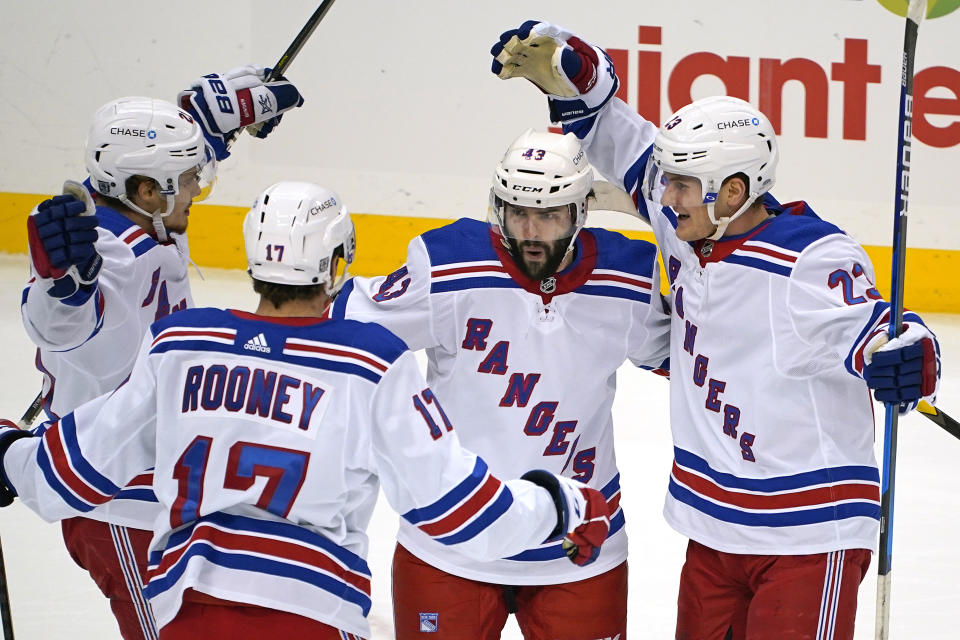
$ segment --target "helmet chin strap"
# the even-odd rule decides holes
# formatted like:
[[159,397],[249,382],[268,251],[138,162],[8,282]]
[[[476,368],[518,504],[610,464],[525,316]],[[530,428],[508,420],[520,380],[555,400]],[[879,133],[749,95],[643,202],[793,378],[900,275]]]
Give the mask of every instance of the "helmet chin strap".
[[709,220],[716,226],[714,233],[705,239],[717,241],[724,235],[729,224],[745,212],[753,203],[757,198],[751,195],[744,203],[734,214],[717,219],[715,216],[715,202],[706,203]]
[[151,213],[137,205],[128,198],[126,194],[122,194],[117,198],[126,206],[135,212],[150,218],[158,241],[162,243],[168,241],[168,234],[163,222],[163,218],[171,213],[174,207],[174,196],[170,195],[165,196],[167,204],[165,212],[156,211]]

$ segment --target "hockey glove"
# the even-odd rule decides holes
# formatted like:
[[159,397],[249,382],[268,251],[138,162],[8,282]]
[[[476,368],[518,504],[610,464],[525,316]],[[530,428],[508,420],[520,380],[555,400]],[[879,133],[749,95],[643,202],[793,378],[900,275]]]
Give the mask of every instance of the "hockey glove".
[[220,74],[215,73],[204,76],[189,89],[181,92],[178,97],[180,106],[192,114],[199,122],[207,140],[213,148],[218,162],[229,156],[227,142],[244,127],[257,138],[265,138],[279,123],[284,112],[302,105],[304,100],[293,84],[283,78],[265,83],[271,69],[248,65]]
[[498,42],[490,49],[494,59],[491,69],[494,74],[503,79],[518,77],[526,78],[547,94],[551,121],[569,123],[591,116],[601,109],[615,94],[619,85],[612,61],[603,49],[588,44],[564,29],[550,23],[528,20],[519,27],[502,33]]
[[940,380],[940,367],[939,346],[935,337],[925,326],[917,322],[908,322],[903,324],[903,332],[895,339],[889,341],[886,331],[870,339],[864,350],[864,363],[863,376],[878,401],[897,404],[901,415],[915,409],[921,399],[934,404]]
[[15,441],[21,438],[33,436],[31,432],[19,429],[14,422],[4,419],[0,419],[0,507],[5,507],[10,505],[17,494],[8,480],[5,469],[3,466],[3,459],[9,446]]
[[64,194],[44,201],[38,205],[28,218],[28,244],[33,267],[38,277],[55,281],[46,293],[72,306],[80,306],[94,293],[96,279],[102,265],[102,259],[94,246],[98,236],[95,209],[91,196],[84,186],[71,180],[64,183]]
[[600,492],[576,481],[541,470],[536,470],[525,473],[521,478],[546,489],[550,494],[557,509],[557,524],[547,540],[563,537],[562,545],[568,558],[577,565],[584,566],[593,562],[598,556],[602,545],[606,539],[610,528],[610,515],[607,501]]

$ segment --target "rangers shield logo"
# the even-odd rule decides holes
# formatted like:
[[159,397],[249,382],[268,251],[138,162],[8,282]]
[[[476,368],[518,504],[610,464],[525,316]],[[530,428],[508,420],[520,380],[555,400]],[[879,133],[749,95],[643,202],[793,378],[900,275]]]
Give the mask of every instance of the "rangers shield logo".
[[423,613],[422,611],[419,615],[420,622],[419,627],[420,632],[431,633],[438,631],[438,623],[439,613]]

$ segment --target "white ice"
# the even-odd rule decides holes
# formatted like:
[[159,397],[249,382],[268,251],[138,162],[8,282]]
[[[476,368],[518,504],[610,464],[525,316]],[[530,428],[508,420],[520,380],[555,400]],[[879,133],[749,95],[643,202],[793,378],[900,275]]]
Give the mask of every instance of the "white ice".
[[[954,606],[960,606],[960,559],[955,542],[960,528],[960,476],[956,462],[960,457],[960,443],[916,413],[901,420],[897,472],[891,620],[893,638],[934,640],[958,637]],[[620,370],[619,393],[614,408],[618,452],[622,476],[622,500],[630,536],[629,633],[632,638],[672,639],[679,572],[687,540],[667,527],[660,513],[671,461],[665,380],[626,366]],[[106,603],[90,578],[70,560],[61,542],[59,525],[45,523],[18,503],[0,512],[0,529],[16,635],[19,640],[56,639],[86,640],[120,638]],[[0,256],[0,323],[3,358],[0,416],[17,419],[39,390],[40,378],[33,365],[33,349],[21,327],[18,310],[22,286],[27,276],[27,260],[21,256]],[[381,499],[369,530],[371,545],[369,561],[373,574],[372,640],[392,638],[390,564],[397,518]],[[926,315],[926,319],[939,336],[945,372],[939,402],[942,409],[960,416],[960,316]],[[204,270],[205,281],[194,278],[194,297],[197,305],[222,306],[252,310],[255,298],[243,272]],[[876,568],[875,561],[860,590],[856,639],[873,638]],[[504,640],[518,640],[521,636],[512,619],[503,634]],[[878,405],[878,441],[882,440],[883,410]]]

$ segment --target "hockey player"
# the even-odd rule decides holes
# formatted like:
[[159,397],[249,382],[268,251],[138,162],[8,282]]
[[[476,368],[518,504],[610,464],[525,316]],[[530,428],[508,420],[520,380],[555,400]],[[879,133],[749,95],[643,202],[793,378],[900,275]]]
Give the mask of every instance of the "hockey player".
[[539,466],[601,490],[615,515],[602,557],[585,571],[569,565],[556,542],[498,561],[464,556],[433,544],[422,530],[402,520],[392,567],[395,628],[397,640],[417,639],[426,629],[420,615],[430,611],[439,621],[436,638],[498,639],[509,613],[514,613],[526,639],[626,637],[627,543],[614,448],[611,410],[618,368],[627,360],[648,368],[659,368],[667,357],[668,318],[660,298],[655,246],[601,229],[583,228],[594,175],[575,136],[527,131],[512,143],[494,172],[488,223],[465,218],[411,240],[405,266],[387,277],[352,279],[334,305],[333,316],[380,322],[404,340],[411,349],[427,349],[429,385],[445,400],[444,408],[466,447],[480,454],[500,476],[511,477]]
[[671,345],[671,417],[675,455],[664,512],[669,524],[690,539],[680,584],[676,638],[686,640],[718,640],[732,626],[732,638],[852,638],[858,590],[877,542],[880,507],[879,474],[874,456],[874,419],[868,384],[878,399],[897,403],[906,412],[922,398],[932,401],[939,382],[939,352],[935,338],[915,313],[905,312],[903,335],[886,342],[889,307],[876,289],[872,265],[862,248],[835,226],[819,218],[804,201],[781,205],[769,194],[780,153],[769,119],[744,101],[726,97],[703,98],[675,112],[659,130],[614,97],[618,80],[607,54],[554,25],[532,21],[503,34],[493,49],[493,72],[503,78],[526,77],[548,95],[551,118],[581,139],[594,168],[633,195],[640,214],[653,228],[669,277],[673,299]]
[[564,546],[568,558],[581,565],[595,558],[610,526],[605,496],[578,482],[543,470],[528,472],[522,480],[501,481],[481,458],[461,447],[453,423],[421,375],[415,358],[399,339],[379,325],[320,318],[343,284],[355,250],[353,223],[337,194],[307,183],[277,183],[263,192],[243,222],[249,269],[261,301],[255,313],[207,308],[191,309],[162,318],[149,327],[128,381],[113,393],[99,397],[38,430],[39,438],[8,423],[0,427],[1,505],[16,496],[45,518],[62,518],[106,502],[144,468],[155,467],[154,485],[161,512],[155,523],[145,593],[153,604],[162,640],[297,637],[328,640],[369,636],[370,572],[365,561],[368,542],[365,533],[381,484],[388,502],[437,546],[486,560],[519,553],[548,539]]
[[[64,195],[42,202],[27,219],[33,276],[23,295],[22,320],[30,338],[38,347],[36,365],[44,375],[44,409],[51,420],[68,413],[81,404],[117,387],[130,373],[140,343],[150,323],[192,305],[187,270],[189,256],[186,234],[191,204],[213,180],[216,164],[205,137],[221,159],[227,155],[225,141],[235,129],[261,121],[260,137],[266,135],[278,122],[281,113],[303,102],[295,88],[287,81],[264,83],[264,70],[247,67],[205,77],[192,89],[181,94],[182,109],[167,102],[145,98],[123,98],[109,102],[95,113],[84,152],[89,178],[86,187],[68,181]],[[64,540],[75,562],[88,571],[110,602],[122,634],[128,640],[157,638],[151,614],[140,589],[152,524],[158,511],[149,473],[137,477],[114,502],[83,517],[63,521]]]

